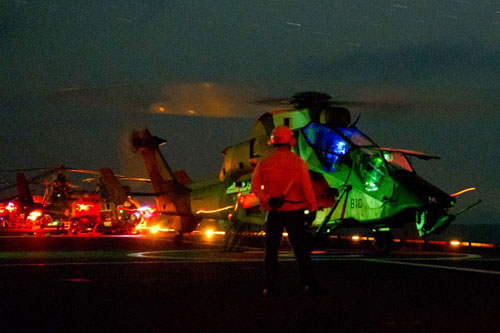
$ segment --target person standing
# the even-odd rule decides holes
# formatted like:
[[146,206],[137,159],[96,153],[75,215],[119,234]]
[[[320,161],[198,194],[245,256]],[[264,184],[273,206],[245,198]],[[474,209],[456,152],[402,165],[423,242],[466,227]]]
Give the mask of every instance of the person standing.
[[269,144],[275,148],[270,155],[260,161],[256,167],[252,176],[251,191],[260,199],[261,210],[266,211],[265,234],[264,284],[263,296],[275,296],[279,295],[276,283],[278,252],[284,227],[288,234],[299,269],[301,279],[304,284],[306,293],[311,294],[317,294],[327,292],[317,286],[313,272],[307,228],[315,218],[317,208],[317,204],[309,172],[305,162],[297,155],[291,152],[291,148],[297,143],[290,128],[286,126],[277,126],[272,132]]

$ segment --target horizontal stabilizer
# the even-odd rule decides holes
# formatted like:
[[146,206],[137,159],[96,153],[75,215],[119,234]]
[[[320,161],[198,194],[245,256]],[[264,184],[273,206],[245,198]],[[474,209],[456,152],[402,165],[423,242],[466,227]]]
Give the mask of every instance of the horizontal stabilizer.
[[422,152],[404,149],[383,148],[382,148],[378,149],[382,151],[393,152],[397,152],[405,154],[405,155],[414,156],[421,159],[425,160],[436,159],[440,159],[440,157],[427,154]]

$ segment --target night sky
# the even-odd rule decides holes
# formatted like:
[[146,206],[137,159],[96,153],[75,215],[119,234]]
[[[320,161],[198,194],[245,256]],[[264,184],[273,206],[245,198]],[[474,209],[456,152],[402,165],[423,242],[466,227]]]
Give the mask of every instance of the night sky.
[[[377,102],[376,106],[352,108],[353,117],[362,114],[357,126],[381,146],[417,150],[441,156],[441,160],[413,161],[418,173],[450,194],[473,185],[479,190],[459,197],[458,206],[462,207],[481,197],[484,203],[458,218],[457,223],[500,223],[500,156],[500,0],[344,0],[302,1],[282,0],[242,1],[238,0],[216,1],[62,1],[0,0],[0,169],[53,166],[61,163],[73,167],[93,169],[109,166],[116,172],[134,176],[145,176],[139,156],[130,153],[127,142],[129,130],[149,127],[152,133],[169,140],[162,150],[173,169],[185,169],[194,180],[217,175],[222,161],[221,151],[227,146],[247,139],[255,120],[267,108],[248,104],[253,100],[275,97],[287,97],[301,91],[315,90],[329,93],[338,99]],[[170,115],[149,112],[149,103],[164,102]],[[0,181],[7,181],[14,175],[0,174]]]

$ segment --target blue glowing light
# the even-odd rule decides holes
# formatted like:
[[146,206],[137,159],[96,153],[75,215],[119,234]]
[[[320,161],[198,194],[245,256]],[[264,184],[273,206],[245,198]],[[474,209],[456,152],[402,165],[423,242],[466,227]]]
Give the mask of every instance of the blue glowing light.
[[326,126],[316,123],[311,123],[304,128],[304,134],[308,143],[314,148],[318,155],[325,171],[335,171],[335,165],[341,155],[345,155],[350,148],[349,144],[344,141],[341,136],[332,129]]

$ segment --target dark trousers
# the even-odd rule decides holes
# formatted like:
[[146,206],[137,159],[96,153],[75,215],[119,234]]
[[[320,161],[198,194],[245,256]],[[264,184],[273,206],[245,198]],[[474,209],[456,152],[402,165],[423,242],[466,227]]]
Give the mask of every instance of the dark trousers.
[[265,288],[275,288],[275,282],[277,273],[278,251],[282,237],[283,229],[285,228],[292,246],[299,270],[300,276],[304,285],[310,285],[314,283],[311,255],[311,250],[309,240],[309,235],[305,227],[303,210],[297,210],[295,211],[276,211],[268,212],[265,225],[266,229],[265,246],[266,246],[264,266],[264,276]]

